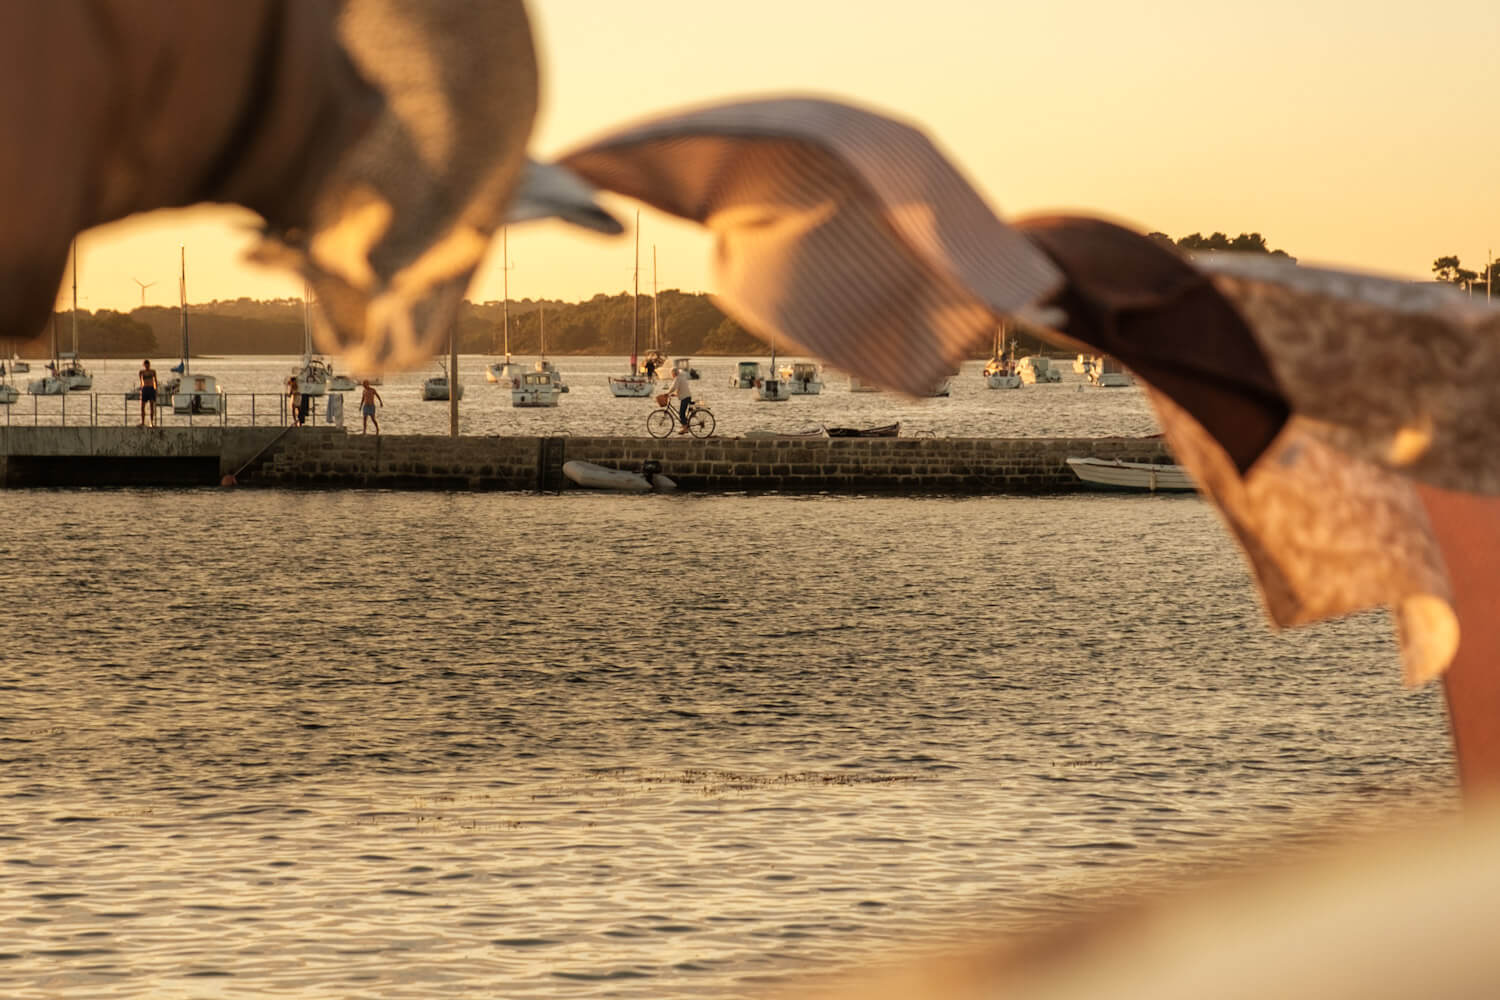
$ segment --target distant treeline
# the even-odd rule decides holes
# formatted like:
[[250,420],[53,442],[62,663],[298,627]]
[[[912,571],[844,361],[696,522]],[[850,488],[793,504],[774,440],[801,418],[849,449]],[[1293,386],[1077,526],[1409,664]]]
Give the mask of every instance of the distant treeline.
[[[561,355],[629,355],[634,344],[643,353],[651,347],[653,335],[653,298],[642,294],[635,308],[628,292],[611,296],[599,294],[584,302],[522,299],[509,302],[509,350],[516,355],[538,354],[544,321],[547,353]],[[301,299],[254,300],[245,298],[191,305],[188,318],[192,355],[300,355],[303,345],[303,304]],[[707,294],[663,290],[655,303],[663,352],[678,356],[754,356],[767,352],[767,343],[722,313]],[[180,349],[180,312],[174,307],[142,307],[125,314],[109,310],[78,312],[76,336],[79,353],[83,358],[176,357]],[[463,303],[457,326],[458,351],[469,354],[499,354],[505,350],[504,302]],[[1203,249],[1251,250],[1285,256],[1282,250],[1270,250],[1258,232],[1230,239],[1220,232],[1206,238],[1196,233],[1175,241],[1160,232],[1150,235],[1189,251]],[[29,341],[3,345],[7,356],[12,348],[28,359],[52,356],[52,327]],[[1018,355],[1055,350],[1029,331],[1011,329],[1009,339]],[[74,316],[64,311],[53,316],[59,351],[73,350]],[[972,346],[972,357],[987,357],[992,344],[987,336]]]

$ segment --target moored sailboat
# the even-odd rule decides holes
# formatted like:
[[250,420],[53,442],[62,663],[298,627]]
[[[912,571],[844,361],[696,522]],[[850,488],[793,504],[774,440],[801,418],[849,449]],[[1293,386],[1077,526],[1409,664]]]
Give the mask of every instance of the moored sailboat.
[[632,343],[629,361],[629,374],[622,376],[608,376],[608,384],[612,395],[617,398],[642,398],[650,395],[655,384],[655,379],[644,374],[638,368],[639,313],[638,308],[639,280],[639,210],[636,216],[634,287],[632,298]]
[[503,294],[502,317],[502,328],[504,360],[490,362],[486,367],[486,380],[491,383],[508,385],[513,388],[519,384],[522,373],[521,366],[512,360],[509,342],[508,303],[508,271],[512,267],[508,255],[508,228],[502,228]]
[[1003,324],[997,329],[993,353],[983,372],[987,389],[1020,389],[1024,383],[1015,368],[1015,360],[1013,356],[1007,357]]
[[175,414],[216,414],[224,412],[224,397],[214,376],[191,372],[190,357],[189,323],[185,287],[185,247],[180,245],[180,381],[172,395],[170,404]]

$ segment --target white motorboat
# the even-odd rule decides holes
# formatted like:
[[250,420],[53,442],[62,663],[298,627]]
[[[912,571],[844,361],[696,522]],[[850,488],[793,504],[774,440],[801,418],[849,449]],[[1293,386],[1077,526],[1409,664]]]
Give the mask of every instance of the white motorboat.
[[729,379],[730,388],[746,389],[755,388],[762,377],[762,367],[760,362],[754,361],[742,361],[737,364],[736,373]]
[[562,471],[566,478],[576,484],[584,487],[642,493],[647,492],[667,492],[677,489],[673,480],[657,471],[657,462],[644,463],[642,471],[618,469],[578,460],[571,460],[564,463]]
[[327,385],[328,391],[337,392],[345,392],[354,390],[358,386],[358,382],[350,376],[346,375],[332,374],[330,366],[330,376]]
[[796,362],[781,369],[779,373],[788,384],[791,395],[820,395],[823,384],[820,377],[820,368],[815,362]]
[[1133,384],[1133,380],[1122,364],[1115,358],[1105,355],[1091,358],[1087,377],[1092,384],[1099,387],[1127,387]]
[[1047,357],[1038,355],[1022,357],[1016,366],[1016,370],[1025,384],[1052,383],[1058,383],[1062,381],[1062,371],[1057,367],[1052,365]]
[[1091,457],[1067,457],[1066,463],[1080,480],[1092,487],[1110,489],[1136,490],[1153,492],[1168,491],[1190,491],[1197,488],[1182,466],[1172,464],[1161,464],[1102,459]]
[[185,286],[185,247],[180,244],[180,364],[172,370],[180,372],[180,378],[172,380],[168,400],[158,400],[158,406],[170,405],[175,415],[222,414],[226,399],[214,376],[190,371],[190,356],[189,322]]
[[523,374],[519,385],[512,389],[512,407],[554,407],[558,405],[561,390],[553,378],[552,373],[545,371],[532,371]]
[[211,375],[185,374],[171,398],[172,412],[181,415],[218,414],[223,412],[224,404],[224,394],[219,388],[215,377]]
[[639,291],[639,211],[636,212],[636,222],[634,286],[632,297],[632,339],[628,373],[622,376],[609,376],[607,380],[612,395],[617,398],[642,398],[652,395],[656,385],[656,378],[645,373],[638,357],[639,323],[638,297]]

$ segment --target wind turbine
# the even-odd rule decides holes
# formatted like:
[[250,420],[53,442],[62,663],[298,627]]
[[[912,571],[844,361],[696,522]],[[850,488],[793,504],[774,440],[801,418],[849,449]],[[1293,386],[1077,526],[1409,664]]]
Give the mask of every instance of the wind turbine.
[[144,302],[145,290],[158,282],[142,282],[138,279],[132,278],[132,280],[140,286],[141,296],[141,307],[144,307]]

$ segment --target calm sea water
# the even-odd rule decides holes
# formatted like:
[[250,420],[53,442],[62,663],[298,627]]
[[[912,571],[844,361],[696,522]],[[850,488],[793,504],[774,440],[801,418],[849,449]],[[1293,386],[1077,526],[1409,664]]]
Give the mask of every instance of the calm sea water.
[[1403,690],[1385,614],[1273,635],[1210,507],[1193,497],[964,499],[120,491],[0,491],[6,620],[0,654],[0,997],[755,997],[797,978],[919,946],[959,926],[1003,932],[1040,923],[1115,885],[1171,880],[1227,850],[1292,838],[1329,817],[1374,824],[1394,802],[1452,808],[1454,777],[1439,693]]
[[[847,376],[826,371],[824,392],[777,403],[758,402],[753,391],[727,387],[738,358],[705,358],[692,362],[702,376],[695,384],[695,397],[715,411],[718,435],[737,436],[753,430],[800,431],[820,425],[866,427],[901,421],[903,435],[968,436],[1085,436],[1153,434],[1159,430],[1139,387],[1095,389],[1063,361],[1064,383],[1004,391],[986,389],[982,376],[983,361],[965,363],[948,398],[912,400],[884,393],[851,393]],[[554,358],[570,388],[555,409],[512,408],[509,389],[486,382],[483,370],[492,357],[465,355],[460,358],[461,432],[467,434],[530,435],[556,434],[645,436],[645,418],[655,405],[650,399],[617,399],[609,393],[607,379],[627,369],[626,358]],[[258,422],[279,421],[284,383],[296,358],[196,358],[192,370],[216,375],[223,390],[233,394],[255,393]],[[387,375],[379,388],[384,404],[377,416],[384,433],[449,433],[448,403],[421,400],[421,383],[439,369]],[[124,392],[136,384],[139,361],[113,360],[91,363],[100,422],[118,425],[139,421],[139,403],[124,401]],[[0,422],[87,423],[90,409],[87,398],[23,396],[13,407],[0,407]],[[229,402],[236,422],[248,422],[249,398],[235,395]],[[358,395],[346,396],[346,426],[359,430]],[[188,420],[165,415],[167,425]]]

